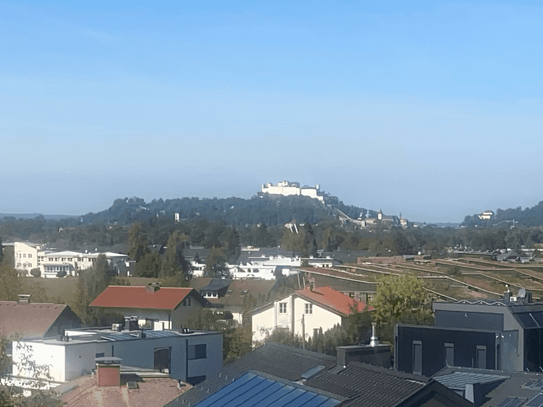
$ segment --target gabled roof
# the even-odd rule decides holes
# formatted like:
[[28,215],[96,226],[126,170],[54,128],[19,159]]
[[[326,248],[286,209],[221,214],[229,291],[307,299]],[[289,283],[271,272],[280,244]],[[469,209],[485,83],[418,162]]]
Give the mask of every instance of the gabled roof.
[[196,405],[199,407],[235,407],[249,405],[252,407],[267,407],[271,405],[275,407],[289,407],[293,406],[302,407],[332,407],[338,405],[342,399],[334,395],[327,394],[315,389],[310,389],[304,386],[287,382],[269,375],[265,375],[256,371],[247,373],[208,397]]
[[15,335],[25,338],[39,338],[47,335],[49,330],[52,326],[61,316],[64,312],[66,321],[71,321],[77,325],[81,324],[81,320],[75,315],[67,305],[47,303],[19,303],[15,301],[0,301],[0,336],[7,337],[11,337]]
[[398,372],[393,370],[356,362],[352,362],[349,366],[337,372],[333,370],[326,371],[310,379],[304,384],[308,387],[315,388],[349,398],[340,406],[351,407],[381,407],[434,405],[425,403],[434,398],[441,402],[441,406],[456,406],[461,407],[474,406],[470,402],[438,383],[429,378]]
[[156,291],[148,290],[146,286],[109,286],[89,305],[94,307],[115,308],[132,308],[155,309],[173,310],[189,295],[196,296],[204,305],[205,301],[193,288],[161,287]]
[[225,289],[231,284],[233,280],[231,279],[227,279],[213,278],[207,285],[201,288],[200,287],[200,291],[221,291],[219,290]]
[[166,407],[186,407],[190,404],[192,406],[205,399],[211,394],[218,391],[246,373],[254,370],[274,376],[291,382],[302,380],[305,373],[320,366],[325,370],[334,367],[336,363],[336,358],[331,356],[308,351],[291,346],[268,342],[262,346],[236,360],[223,368],[221,372],[209,378],[186,393],[169,403]]
[[433,376],[435,380],[460,394],[465,393],[465,384],[476,383],[487,384],[485,387],[486,391],[482,405],[483,407],[508,406],[505,400],[507,399],[514,405],[526,405],[528,401],[538,396],[543,390],[543,373],[529,372],[507,372],[496,370],[457,367],[446,367]]
[[329,287],[319,287],[312,289],[308,288],[296,291],[296,294],[300,297],[329,309],[334,310],[346,316],[353,314],[353,308],[360,312],[364,311],[367,307],[368,311],[374,309],[362,302],[357,301],[352,298]]

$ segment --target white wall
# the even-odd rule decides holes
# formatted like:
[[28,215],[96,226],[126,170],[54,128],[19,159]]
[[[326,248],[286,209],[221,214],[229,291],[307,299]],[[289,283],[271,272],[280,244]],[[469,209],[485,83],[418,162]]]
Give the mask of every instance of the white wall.
[[[282,300],[274,302],[272,305],[252,313],[252,338],[253,342],[262,341],[276,328],[285,328],[290,330],[296,335],[302,336],[304,329],[303,324],[305,324],[305,335],[306,339],[313,337],[314,329],[322,328],[323,332],[332,328],[337,324],[341,324],[342,320],[341,316],[315,304],[312,307],[312,314],[305,314],[305,304],[311,304],[310,302],[295,295],[292,295]],[[280,303],[286,303],[286,313],[280,313]]]
[[[78,341],[73,339],[69,342],[47,340],[43,342],[33,341],[24,342],[31,346],[33,350],[31,358],[38,364],[50,366],[50,373],[54,381],[62,382],[69,381],[81,376],[90,374],[95,367],[95,358],[97,353],[103,353],[107,357],[115,356],[121,358],[122,365],[154,369],[154,350],[161,348],[171,348],[171,369],[170,376],[176,379],[185,381],[189,377],[204,375],[208,377],[220,371],[222,367],[223,351],[223,341],[221,332],[208,334],[191,334],[160,338],[120,341],[108,341],[100,340]],[[196,345],[197,344],[206,344],[206,358],[188,360],[188,377],[187,374],[187,345]],[[16,371],[14,365],[14,374],[31,378],[34,371]],[[14,360],[18,360],[19,355],[14,341]]]

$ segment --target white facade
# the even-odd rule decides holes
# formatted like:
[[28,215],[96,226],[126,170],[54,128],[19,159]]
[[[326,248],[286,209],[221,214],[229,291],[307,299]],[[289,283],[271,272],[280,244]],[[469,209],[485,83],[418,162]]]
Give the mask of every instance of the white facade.
[[[169,354],[170,377],[185,381],[191,378],[204,376],[208,377],[218,372],[222,367],[222,334],[218,332],[209,332],[201,331],[185,334],[173,331],[146,331],[146,337],[138,340],[136,332],[117,332],[109,330],[93,331],[68,331],[68,342],[55,339],[24,341],[32,350],[31,359],[39,365],[47,365],[54,382],[60,383],[72,380],[78,377],[90,374],[95,367],[95,357],[120,357],[123,365],[159,370],[155,364],[155,352],[166,349]],[[34,371],[30,369],[25,371],[18,370],[15,363],[21,356],[21,352],[14,341],[13,346],[13,358],[14,362],[13,375],[32,378]]]
[[41,276],[45,278],[56,278],[57,274],[62,271],[66,271],[68,275],[76,276],[78,270],[84,270],[93,266],[98,256],[102,254],[106,256],[108,263],[115,268],[116,264],[128,262],[128,256],[124,254],[114,253],[109,252],[101,253],[97,252],[87,253],[68,251],[55,252],[51,250],[45,250],[41,244],[37,244],[21,242],[14,242],[14,267],[18,270],[30,272],[33,269],[40,269]]
[[495,213],[491,210],[486,210],[488,211],[485,211],[481,214],[477,216],[482,220],[489,220],[493,218],[494,214]]
[[314,303],[294,294],[286,298],[274,302],[265,307],[258,309],[252,313],[252,337],[253,343],[264,341],[267,337],[274,329],[279,328],[287,329],[296,335],[301,336],[305,335],[306,340],[313,337],[316,331],[321,329],[324,332],[332,328],[337,324],[342,324],[342,316]]
[[21,271],[25,271],[29,272],[33,269],[40,268],[41,263],[39,259],[43,257],[45,251],[41,250],[43,245],[30,243],[20,242],[14,242],[14,268]]
[[230,269],[230,273],[233,279],[257,278],[265,280],[274,280],[277,270],[281,271],[282,275],[287,276],[297,274],[297,268],[301,266],[301,259],[281,256],[273,257],[267,257],[263,255],[260,257],[250,257],[248,263],[232,266]]
[[300,184],[296,182],[282,181],[275,185],[270,183],[265,184],[261,186],[261,192],[271,194],[287,196],[297,195],[298,196],[307,196],[314,199],[318,199],[319,201],[324,202],[324,197],[320,193],[320,188],[319,184],[314,187],[300,187]]

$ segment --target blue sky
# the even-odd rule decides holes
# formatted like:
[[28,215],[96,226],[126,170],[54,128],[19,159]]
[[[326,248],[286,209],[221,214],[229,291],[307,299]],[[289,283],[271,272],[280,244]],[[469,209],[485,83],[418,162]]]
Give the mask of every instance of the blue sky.
[[464,216],[488,209],[533,206],[543,199],[539,189],[543,143],[543,4],[539,1],[292,1],[4,1],[0,1],[0,167],[2,186],[0,213],[82,214],[107,209],[116,198],[136,196],[149,200],[156,198],[254,196],[262,183],[289,180],[320,187],[348,203],[419,221],[462,221]]

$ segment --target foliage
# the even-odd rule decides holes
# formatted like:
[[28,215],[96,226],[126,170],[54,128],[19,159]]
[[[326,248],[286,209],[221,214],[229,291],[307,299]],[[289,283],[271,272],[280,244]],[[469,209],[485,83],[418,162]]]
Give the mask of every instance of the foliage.
[[103,291],[108,287],[115,275],[115,271],[110,266],[105,255],[99,255],[96,260],[95,264],[91,267],[85,270],[79,271],[75,308],[75,312],[79,315],[83,322],[89,325],[96,324],[98,316],[96,311],[90,309],[89,304]]
[[206,263],[205,272],[206,276],[213,277],[219,277],[228,275],[228,269],[225,263],[226,261],[226,257],[222,248],[218,247],[212,247],[206,259]]
[[161,277],[172,277],[180,273],[184,278],[180,281],[185,281],[188,286],[188,282],[192,276],[190,265],[183,255],[183,251],[186,243],[189,239],[188,235],[178,232],[180,231],[174,231],[168,239],[167,246],[161,268]]
[[0,301],[14,301],[18,299],[18,294],[22,293],[22,283],[21,279],[18,275],[18,272],[10,265],[6,263],[8,262],[0,263]]
[[41,272],[39,268],[33,268],[30,272],[30,273],[33,277],[37,277],[36,278],[41,276]]
[[222,316],[215,314],[210,309],[202,309],[194,320],[189,321],[189,326],[194,329],[222,331],[223,335],[223,358],[225,363],[229,363],[251,351],[252,347],[251,338],[252,333],[249,326],[240,326],[234,327],[222,319]]
[[128,253],[129,257],[133,260],[138,261],[148,252],[147,245],[147,239],[146,235],[142,229],[141,225],[138,223],[134,223],[130,228],[128,236]]
[[[2,383],[0,385],[0,406],[13,407],[59,407],[63,405],[62,401],[52,392],[48,388],[47,381],[53,379],[50,374],[48,365],[37,364],[33,357],[33,351],[31,346],[25,343],[16,341],[12,342],[0,337],[0,372],[4,372],[12,366],[15,375],[22,374],[29,379],[21,379],[19,378],[17,382],[9,376],[4,376]],[[8,345],[10,342],[15,344],[15,349],[18,357],[14,362],[8,354]],[[22,390],[20,386],[32,394],[28,397],[23,394]]]
[[429,307],[429,296],[423,281],[415,276],[406,274],[399,276],[398,275],[386,276],[378,279],[376,294],[371,303],[375,309],[374,314],[374,320],[381,326],[389,326],[393,327],[396,323],[420,323],[427,324],[432,321],[431,311]]

